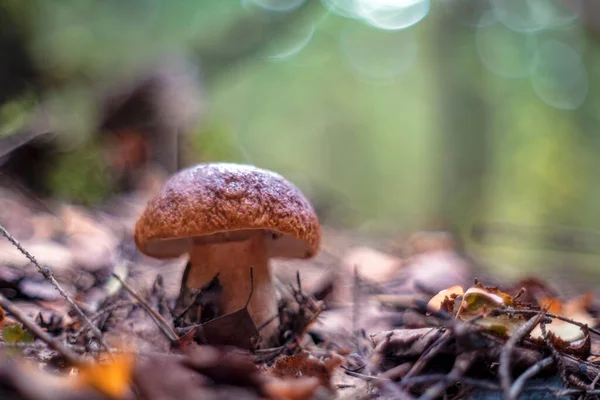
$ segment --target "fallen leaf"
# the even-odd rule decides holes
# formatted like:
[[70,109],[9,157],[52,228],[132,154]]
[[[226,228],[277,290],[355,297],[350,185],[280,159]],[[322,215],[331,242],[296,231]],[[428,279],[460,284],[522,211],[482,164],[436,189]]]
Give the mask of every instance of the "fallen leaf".
[[[441,291],[429,300],[428,305],[428,309],[435,311],[443,310],[449,312],[453,312],[454,299],[464,294],[464,289],[460,286],[456,285]],[[445,307],[447,301],[451,301],[452,306],[449,310],[446,305]]]
[[456,314],[457,318],[464,320],[468,320],[475,317],[480,317],[473,323],[487,330],[500,336],[506,337],[510,336],[526,322],[526,318],[522,315],[518,314],[515,315],[503,314],[495,316],[489,316],[490,312],[496,309],[515,306],[513,299],[510,295],[501,291],[496,287],[485,287],[479,283],[465,291],[459,308]]
[[[201,288],[197,290],[189,289],[184,283],[181,287],[176,306],[173,312],[176,317],[176,324],[181,326],[199,324],[207,322],[215,318],[219,315],[219,305],[222,292],[222,288],[219,278],[219,274],[216,274],[211,281]],[[182,282],[186,282],[192,263],[188,262],[185,269]]]
[[135,363],[133,356],[126,354],[114,355],[114,360],[106,363],[97,363],[80,367],[79,373],[75,379],[80,386],[90,387],[105,395],[110,398],[121,398],[126,394],[133,376],[133,370]]
[[272,367],[268,370],[270,375],[280,378],[289,378],[312,377],[318,378],[321,385],[327,388],[331,388],[330,383],[331,375],[336,368],[340,366],[343,359],[339,355],[333,354],[329,362],[325,362],[309,354],[308,352],[303,351],[295,355],[287,356],[283,356],[277,359]]
[[264,388],[265,393],[273,400],[309,400],[313,399],[314,393],[321,385],[319,379],[315,377],[303,377],[295,379],[274,379],[265,383]]
[[196,330],[196,337],[202,343],[206,344],[234,346],[247,350],[253,349],[257,346],[260,336],[258,331],[246,307],[239,310],[222,316],[198,326]]
[[512,299],[507,299],[507,297],[499,293],[495,293],[483,287],[475,286],[464,292],[463,298],[459,309],[456,316],[462,319],[467,319],[478,315],[482,315],[490,311],[502,307],[512,305]]
[[9,344],[24,343],[34,343],[34,337],[29,331],[24,329],[20,324],[16,324],[11,326],[7,327],[2,330],[2,335],[4,342]]
[[[542,298],[539,302],[540,306],[548,309],[550,313],[571,319],[576,322],[592,327],[596,325],[597,321],[587,310],[591,305],[593,300],[593,294],[590,291],[582,296],[570,300],[565,303],[559,298]],[[578,326],[568,322],[553,318],[551,323],[546,326],[547,331],[553,333],[556,337],[561,339],[566,342],[573,342],[584,338],[584,331]],[[543,334],[539,326],[532,331],[531,336],[534,338],[542,338]]]

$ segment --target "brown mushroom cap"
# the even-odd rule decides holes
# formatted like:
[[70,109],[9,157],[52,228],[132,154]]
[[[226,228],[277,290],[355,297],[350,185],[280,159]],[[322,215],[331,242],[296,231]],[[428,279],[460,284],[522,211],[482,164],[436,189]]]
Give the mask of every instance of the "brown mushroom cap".
[[318,219],[311,205],[298,188],[276,173],[247,165],[224,163],[199,164],[179,172],[169,179],[158,194],[147,206],[135,226],[135,242],[142,253],[157,258],[167,258],[176,257],[189,251],[193,243],[238,240],[252,232],[264,231],[270,257],[307,258],[316,254],[320,241],[321,232]]

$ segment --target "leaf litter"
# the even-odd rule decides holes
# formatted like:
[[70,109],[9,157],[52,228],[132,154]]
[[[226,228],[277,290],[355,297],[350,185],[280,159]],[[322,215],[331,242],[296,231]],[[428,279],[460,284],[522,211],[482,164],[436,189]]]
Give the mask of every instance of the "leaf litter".
[[[598,397],[600,376],[597,305],[592,294],[566,299],[544,281],[531,278],[506,287],[488,286],[478,281],[470,285],[465,277],[473,274],[472,265],[456,251],[453,239],[445,232],[422,232],[408,238],[403,253],[365,245],[365,241],[348,233],[326,230],[323,252],[311,262],[284,261],[273,263],[279,296],[280,326],[277,345],[269,348],[259,341],[261,327],[256,327],[245,308],[218,318],[219,276],[199,291],[179,297],[186,260],[158,261],[138,254],[130,236],[135,215],[123,215],[124,210],[140,211],[131,197],[113,202],[114,210],[94,211],[62,204],[44,211],[26,208],[15,193],[3,192],[3,202],[18,208],[20,218],[2,214],[2,224],[43,266],[41,271],[8,241],[2,243],[0,254],[0,293],[10,309],[1,309],[0,397],[20,399],[165,399],[169,398],[270,399],[466,398],[537,396]],[[72,296],[72,305],[56,292],[56,285]],[[78,306],[87,321],[73,308]],[[185,305],[175,301],[187,297]]]

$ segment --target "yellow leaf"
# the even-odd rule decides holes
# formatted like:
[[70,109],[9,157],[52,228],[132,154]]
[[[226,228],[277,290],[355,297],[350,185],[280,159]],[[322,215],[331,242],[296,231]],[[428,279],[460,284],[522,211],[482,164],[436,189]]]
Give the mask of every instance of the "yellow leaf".
[[123,397],[127,392],[132,378],[135,359],[130,355],[123,354],[121,355],[115,355],[114,361],[102,364],[98,363],[81,367],[77,380],[78,384],[93,388],[106,396],[114,399]]

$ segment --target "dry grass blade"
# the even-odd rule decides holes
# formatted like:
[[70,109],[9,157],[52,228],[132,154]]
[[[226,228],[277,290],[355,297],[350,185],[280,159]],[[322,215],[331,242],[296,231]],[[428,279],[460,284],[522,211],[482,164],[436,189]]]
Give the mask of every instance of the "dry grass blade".
[[75,303],[67,292],[63,289],[55,278],[51,269],[50,268],[41,266],[34,256],[29,253],[1,224],[0,227],[0,232],[24,255],[36,266],[41,274],[49,281],[76,312],[82,320],[90,329],[102,347],[107,351],[112,359],[111,351],[107,344],[106,344],[100,331],[83,312],[79,306]]
[[116,274],[113,274],[113,277],[117,279],[121,283],[128,293],[132,295],[142,307],[152,318],[156,323],[167,338],[174,342],[178,340],[179,336],[161,315],[150,306],[142,297],[137,294],[135,290],[121,279],[121,277]]

